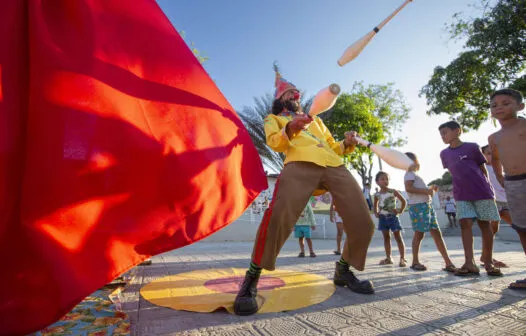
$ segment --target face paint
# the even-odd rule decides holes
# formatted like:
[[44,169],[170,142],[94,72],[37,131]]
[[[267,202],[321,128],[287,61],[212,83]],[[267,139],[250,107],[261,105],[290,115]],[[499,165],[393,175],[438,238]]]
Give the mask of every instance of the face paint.
[[293,95],[294,100],[299,100],[300,98],[300,93],[297,91],[295,91]]

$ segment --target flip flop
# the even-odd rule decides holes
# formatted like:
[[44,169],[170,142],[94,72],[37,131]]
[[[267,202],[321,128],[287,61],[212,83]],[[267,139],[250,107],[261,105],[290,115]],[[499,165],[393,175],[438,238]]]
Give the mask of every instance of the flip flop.
[[413,264],[410,268],[416,271],[426,271],[427,269],[427,267],[425,265],[421,264]]
[[316,257],[316,255],[313,251],[311,254],[310,252],[310,257]]
[[399,267],[405,267],[407,266],[406,262],[408,262],[404,259],[401,259],[399,263]]
[[332,252],[336,255],[341,255],[341,252],[340,251],[336,251],[336,250]]
[[454,273],[455,276],[465,276],[480,275],[480,271],[474,271],[467,268],[463,266],[459,269],[457,269]]
[[489,268],[486,268],[487,275],[490,276],[503,276],[503,275],[500,269],[494,266],[493,266]]
[[305,257],[305,253],[304,252],[300,252],[298,256],[299,257]]
[[442,269],[444,271],[448,272],[453,273],[457,271],[457,268],[452,264],[449,265]]
[[526,290],[526,279],[522,279],[524,280],[517,280],[509,285],[508,287],[509,289],[522,290]]
[[382,265],[393,264],[393,263],[392,259],[390,259],[386,258],[386,259],[381,260],[379,264],[380,265]]

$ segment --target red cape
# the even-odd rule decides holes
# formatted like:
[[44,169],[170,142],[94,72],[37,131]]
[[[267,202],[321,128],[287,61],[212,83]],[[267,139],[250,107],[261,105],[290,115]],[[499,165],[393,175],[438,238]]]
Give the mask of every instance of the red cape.
[[235,220],[267,185],[260,159],[239,118],[155,2],[146,0],[75,0],[31,1],[13,0],[0,3],[0,146],[0,253],[3,271],[0,288],[0,334],[9,335],[33,332],[54,322],[89,294],[148,257],[187,245],[202,239]]

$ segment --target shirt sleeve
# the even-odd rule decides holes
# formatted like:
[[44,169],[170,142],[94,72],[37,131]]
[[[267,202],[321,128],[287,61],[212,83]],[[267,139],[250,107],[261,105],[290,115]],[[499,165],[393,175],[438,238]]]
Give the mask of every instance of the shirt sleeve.
[[305,214],[307,222],[308,223],[312,226],[316,225],[316,222],[314,216],[313,210],[310,204],[309,202],[305,210]]
[[285,152],[290,145],[290,140],[286,132],[286,127],[280,127],[278,120],[274,117],[269,115],[265,118],[264,123],[264,128],[266,136],[266,142],[268,146],[277,152]]
[[406,172],[406,174],[404,176],[404,182],[407,181],[412,181],[416,180],[416,176],[414,172]]
[[444,157],[444,152],[443,150],[440,154],[441,161],[443,166],[443,168],[448,169],[447,164]]
[[334,138],[328,129],[320,118],[316,116],[315,121],[318,125],[324,137],[325,142],[328,144],[335,153],[341,156],[351,153],[355,150],[355,145],[349,146],[345,148],[344,141],[336,142]]

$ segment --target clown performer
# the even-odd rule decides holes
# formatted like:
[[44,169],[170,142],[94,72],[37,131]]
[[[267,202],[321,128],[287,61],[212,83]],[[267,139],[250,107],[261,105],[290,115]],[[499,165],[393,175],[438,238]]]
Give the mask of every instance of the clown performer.
[[374,226],[361,189],[349,171],[345,168],[342,157],[355,149],[357,132],[346,132],[344,140],[337,143],[319,116],[311,117],[303,112],[300,105],[300,92],[295,86],[283,78],[275,65],[276,78],[275,83],[276,91],[271,113],[266,117],[264,123],[267,144],[275,151],[285,153],[285,165],[277,181],[271,203],[264,215],[259,227],[253,249],[251,263],[234,303],[234,310],[237,315],[250,315],[256,313],[259,308],[256,300],[258,280],[262,269],[273,271],[280,250],[291,233],[295,223],[312,195],[318,195],[330,191],[341,216],[347,237],[341,259],[335,264],[334,285],[345,286],[356,293],[371,294],[375,292],[371,281],[360,281],[348,267],[361,271],[364,269],[367,251],[374,231]]

